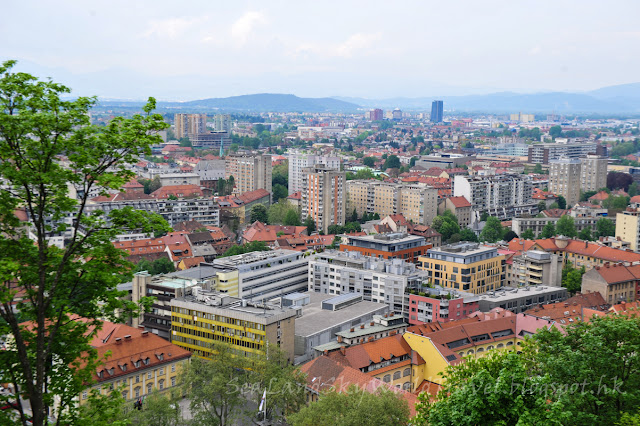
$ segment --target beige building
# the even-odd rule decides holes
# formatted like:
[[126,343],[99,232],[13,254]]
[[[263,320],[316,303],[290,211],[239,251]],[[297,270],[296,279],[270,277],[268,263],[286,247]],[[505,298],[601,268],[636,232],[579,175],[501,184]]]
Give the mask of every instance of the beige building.
[[592,191],[597,191],[603,188],[606,188],[608,160],[607,158],[596,155],[589,154],[585,158],[581,158],[581,183],[580,187],[583,192]]
[[630,243],[631,250],[638,251],[640,244],[640,211],[624,211],[616,215],[616,224],[615,237]]
[[514,256],[511,264],[507,264],[507,279],[512,287],[544,285],[547,286],[560,287],[562,283],[563,258],[559,255],[542,251],[530,250],[518,256]]
[[377,213],[382,217],[402,214],[407,220],[417,224],[430,225],[437,214],[437,190],[429,187],[405,185],[369,180],[355,180],[347,182],[347,210],[350,214],[355,209],[359,216],[369,213],[370,214]]
[[271,155],[249,155],[240,154],[236,155],[230,155],[226,157],[225,172],[225,179],[229,179],[230,175],[234,177],[235,187],[232,193],[239,194],[260,189],[264,189],[271,193],[272,191],[272,168]]
[[596,292],[600,293],[608,304],[614,304],[622,302],[633,302],[637,300],[638,292],[638,284],[640,281],[640,265],[626,266],[623,264],[612,264],[606,263],[605,265],[596,267],[587,271],[583,276],[581,290],[582,293],[591,293]]
[[562,158],[562,159],[550,161],[549,188],[550,192],[562,196],[566,199],[567,206],[572,206],[580,201],[581,180],[582,166],[581,160],[576,158]]
[[187,137],[191,134],[205,133],[207,118],[206,114],[175,114],[174,118],[175,132],[176,138],[181,139],[179,138]]
[[461,228],[464,228],[469,226],[471,222],[471,214],[472,206],[466,198],[462,196],[458,196],[456,197],[449,197],[441,201],[438,207],[438,214],[441,215],[447,210],[451,211],[456,217]]
[[323,165],[318,165],[304,169],[301,195],[301,218],[303,222],[308,216],[312,217],[316,225],[316,229],[323,230],[326,234],[330,225],[345,225],[346,202],[345,191],[346,173],[341,171],[335,170]]

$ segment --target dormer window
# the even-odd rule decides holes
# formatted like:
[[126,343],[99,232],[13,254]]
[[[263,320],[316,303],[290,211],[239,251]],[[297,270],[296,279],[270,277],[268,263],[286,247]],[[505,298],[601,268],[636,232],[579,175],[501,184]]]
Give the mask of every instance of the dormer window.
[[147,365],[150,363],[150,358],[148,357],[144,360],[144,364]]
[[134,366],[135,368],[139,368],[140,366],[140,361],[138,360],[139,361],[134,361]]
[[121,364],[120,367],[122,370],[123,371],[127,371],[127,364],[125,363],[126,364]]
[[164,358],[164,354],[162,353],[158,353],[160,354],[156,354],[157,357],[161,362]]
[[115,371],[113,367],[109,369],[108,370],[109,375],[113,375]]

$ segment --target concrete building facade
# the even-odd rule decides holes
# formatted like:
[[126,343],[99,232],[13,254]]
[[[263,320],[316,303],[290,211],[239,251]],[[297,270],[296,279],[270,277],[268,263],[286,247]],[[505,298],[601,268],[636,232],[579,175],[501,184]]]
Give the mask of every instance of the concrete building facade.
[[309,217],[313,219],[318,230],[323,230],[326,234],[330,225],[344,225],[346,213],[346,200],[345,191],[346,173],[341,171],[332,169],[322,165],[305,168],[304,170],[301,194],[301,218],[303,222]]
[[320,164],[324,165],[329,169],[340,171],[341,165],[341,161],[338,156],[328,155],[318,155],[313,152],[309,152],[302,150],[290,150],[288,153],[288,166],[289,170],[288,179],[288,184],[289,194],[302,190],[305,171],[308,168]]
[[566,199],[567,205],[572,206],[580,201],[581,180],[582,172],[582,163],[580,159],[576,158],[563,158],[550,161],[549,184],[549,191],[555,194],[563,196]]
[[226,157],[225,172],[225,179],[229,179],[230,175],[234,177],[235,187],[232,193],[240,194],[260,189],[264,189],[271,193],[272,191],[272,168],[271,155],[254,155],[234,154]]
[[175,134],[178,139],[186,137],[190,137],[190,135],[205,132],[207,118],[206,114],[175,114],[174,117]]
[[590,154],[581,159],[581,183],[580,187],[583,192],[592,191],[597,191],[603,188],[606,188],[607,178],[608,158],[594,154]]

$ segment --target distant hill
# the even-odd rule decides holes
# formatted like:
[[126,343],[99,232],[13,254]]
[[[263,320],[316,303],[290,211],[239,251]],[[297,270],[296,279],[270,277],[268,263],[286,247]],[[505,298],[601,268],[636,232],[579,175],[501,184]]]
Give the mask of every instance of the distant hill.
[[343,112],[356,111],[360,106],[355,104],[331,98],[303,98],[288,94],[254,94],[221,98],[213,98],[177,103],[171,103],[161,102],[158,106],[182,106],[190,108],[197,107],[211,109],[219,109],[227,111],[280,112]]

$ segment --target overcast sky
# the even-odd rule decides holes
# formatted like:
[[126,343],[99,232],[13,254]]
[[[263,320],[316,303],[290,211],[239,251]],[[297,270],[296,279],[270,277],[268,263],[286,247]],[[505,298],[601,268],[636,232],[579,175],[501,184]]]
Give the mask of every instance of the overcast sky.
[[0,59],[19,59],[20,70],[51,77],[74,88],[76,94],[123,98],[194,99],[257,93],[291,93],[301,96],[409,97],[484,93],[507,90],[526,91],[579,91],[640,81],[640,1],[489,0],[390,1],[358,0],[326,1],[138,1],[36,1],[5,1],[0,19]]

